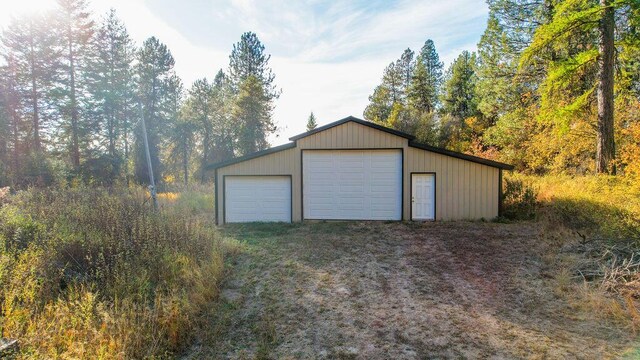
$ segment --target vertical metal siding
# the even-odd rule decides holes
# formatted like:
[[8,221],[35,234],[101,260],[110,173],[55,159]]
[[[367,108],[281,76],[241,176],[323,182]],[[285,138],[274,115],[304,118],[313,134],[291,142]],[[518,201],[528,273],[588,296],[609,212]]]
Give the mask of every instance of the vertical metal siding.
[[[413,160],[408,162],[409,168],[405,169],[405,180],[408,180],[410,172],[436,172],[436,219],[441,220],[474,219],[490,219],[498,215],[498,183],[499,169],[465,160],[410,147],[404,154]],[[404,212],[407,220],[410,213],[411,195],[405,191]],[[405,181],[405,185],[409,189],[411,184]]]
[[408,143],[407,139],[352,122],[347,123],[337,126],[301,139],[297,140],[297,147],[300,149],[330,149],[375,148],[408,148]]

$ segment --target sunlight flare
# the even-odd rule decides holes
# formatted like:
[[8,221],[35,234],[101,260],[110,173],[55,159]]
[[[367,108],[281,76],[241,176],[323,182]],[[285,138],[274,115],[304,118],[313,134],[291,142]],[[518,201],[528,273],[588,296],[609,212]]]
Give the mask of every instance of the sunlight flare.
[[26,14],[31,14],[41,12],[53,8],[56,4],[55,0],[13,0],[2,3],[3,12],[11,16],[18,16]]

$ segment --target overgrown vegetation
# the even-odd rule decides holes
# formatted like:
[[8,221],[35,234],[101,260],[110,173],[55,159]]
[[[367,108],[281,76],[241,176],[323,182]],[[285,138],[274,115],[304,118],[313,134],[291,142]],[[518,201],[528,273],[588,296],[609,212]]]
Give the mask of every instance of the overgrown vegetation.
[[160,195],[161,212],[152,212],[146,192],[139,188],[94,189],[82,188],[33,189],[12,195],[4,194],[0,211],[0,332],[2,337],[19,339],[21,358],[136,358],[169,356],[181,350],[189,343],[218,294],[218,284],[222,275],[225,246],[211,224],[211,199],[202,198],[195,190]]
[[[640,329],[640,250],[640,185],[632,179],[618,176],[534,176],[515,174],[507,181],[508,187],[536,189],[539,206],[537,213],[542,231],[541,240],[546,241],[549,248],[546,258],[550,273],[557,285],[558,293],[568,297],[574,305],[608,321],[613,321],[629,327],[634,331]],[[528,208],[524,207],[520,215],[528,214]]]
[[529,220],[535,218],[536,214],[538,200],[537,199],[537,193],[532,186],[527,186],[522,180],[506,178],[504,182],[503,205],[504,203],[503,216],[508,219],[515,220]]
[[547,176],[532,176],[517,174],[514,179],[534,188],[538,189],[538,199],[543,206],[540,210],[542,216],[546,217],[554,226],[562,226],[580,232],[585,236],[603,238],[613,241],[630,240],[640,246],[640,186],[636,180],[630,177],[612,176],[569,176],[565,175]]

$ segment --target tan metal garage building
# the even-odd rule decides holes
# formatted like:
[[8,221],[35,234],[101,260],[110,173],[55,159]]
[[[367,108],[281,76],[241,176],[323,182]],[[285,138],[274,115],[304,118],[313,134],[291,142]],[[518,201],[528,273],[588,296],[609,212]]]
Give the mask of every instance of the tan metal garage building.
[[221,224],[234,222],[271,221],[298,222],[305,220],[429,220],[490,219],[499,215],[502,195],[502,169],[511,170],[512,166],[506,164],[430,146],[415,142],[413,136],[353,117],[349,117],[290,138],[293,142],[210,166],[215,170],[216,223]]

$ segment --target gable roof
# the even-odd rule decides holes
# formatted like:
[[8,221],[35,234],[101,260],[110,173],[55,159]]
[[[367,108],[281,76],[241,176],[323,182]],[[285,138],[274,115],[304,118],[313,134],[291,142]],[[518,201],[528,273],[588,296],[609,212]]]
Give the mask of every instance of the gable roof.
[[511,170],[515,167],[511,165],[495,161],[479,157],[432,146],[415,141],[415,136],[393,129],[383,126],[351,116],[342,119],[317,128],[313,130],[292,137],[288,139],[294,141],[349,122],[353,122],[385,132],[408,139],[409,141],[409,146],[453,157],[486,165],[502,169]]
[[293,142],[260,151],[207,166],[207,170],[212,170],[263,156],[296,147],[296,141],[300,139],[323,131],[349,122],[353,122],[404,138],[408,139],[408,146],[448,156],[473,162],[501,169],[509,170],[513,170],[515,166],[479,157],[449,150],[425,144],[415,141],[415,136],[367,121],[350,116],[307,132],[288,138]]
[[289,140],[294,141],[298,140],[305,137],[312,135],[349,122],[354,122],[364,126],[370,127],[388,133],[411,140],[415,139],[415,136],[383,126],[351,116],[342,119],[317,128],[307,132],[299,134],[289,138]]

